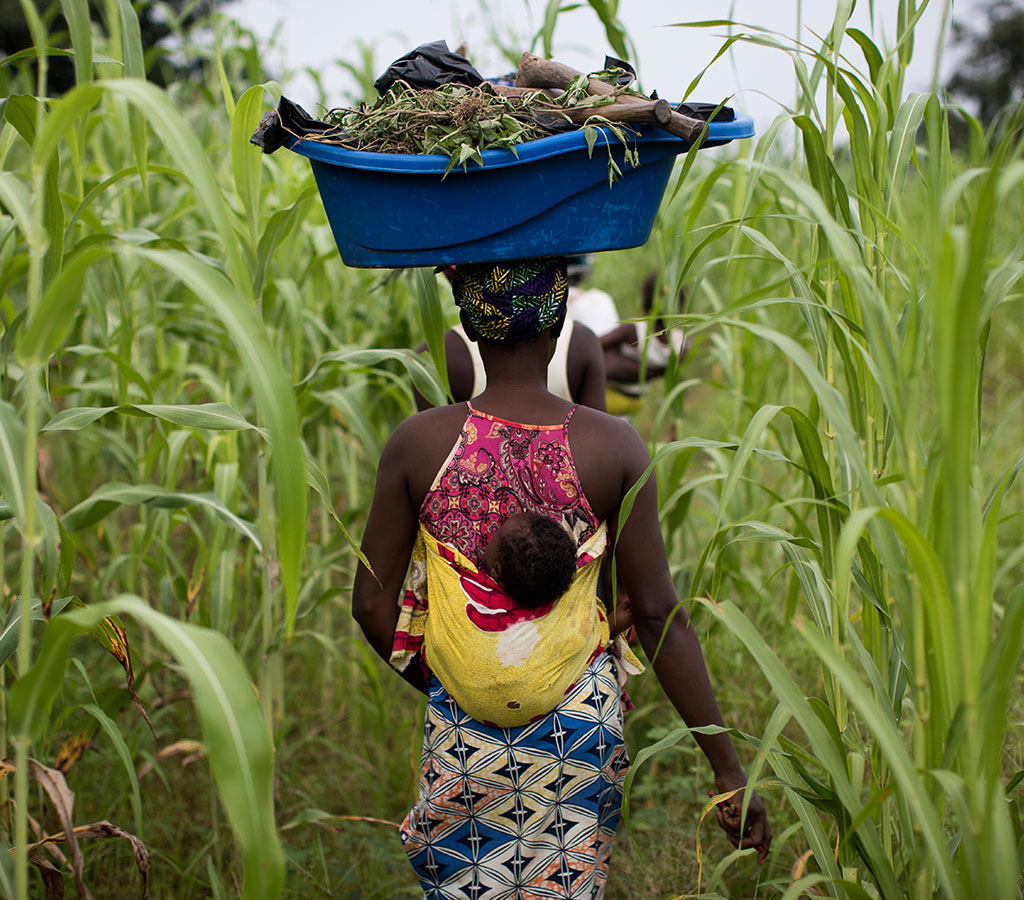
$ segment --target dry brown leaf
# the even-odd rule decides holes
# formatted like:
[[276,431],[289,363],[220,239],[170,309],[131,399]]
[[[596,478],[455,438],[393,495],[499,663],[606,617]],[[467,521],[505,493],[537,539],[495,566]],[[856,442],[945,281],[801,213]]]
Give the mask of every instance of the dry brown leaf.
[[49,598],[42,603],[42,612],[44,617],[48,622],[51,617],[52,604],[56,597],[57,591],[55,586],[51,591]]
[[185,617],[187,621],[194,610],[197,599],[200,593],[205,580],[205,567],[201,567],[198,577],[195,581],[190,579],[186,589],[186,608]]
[[45,900],[64,900],[64,885],[63,878],[59,870],[37,849],[29,852],[28,859],[39,871],[44,884]]
[[[177,754],[186,754],[181,764],[182,768],[203,756],[203,748],[201,743],[194,740],[185,739],[173,743],[163,748],[156,754],[157,758],[162,760]],[[138,774],[139,779],[153,769],[152,765],[148,760],[140,768]]]
[[[46,836],[41,840],[29,845],[29,854],[36,853],[45,845],[52,843],[66,842],[70,845],[80,839],[97,838],[123,838],[131,844],[141,881],[140,900],[149,900],[148,879],[150,868],[150,855],[148,850],[138,837],[105,820],[72,828],[70,839],[65,831]],[[79,883],[80,897],[91,897],[86,890],[83,894],[84,887],[76,873],[76,879]],[[61,887],[60,898],[64,895]]]
[[806,869],[806,864],[813,854],[813,850],[807,850],[795,862],[791,870],[790,876],[792,881],[796,881],[803,877]]
[[[29,778],[39,784],[47,794],[64,832],[68,834],[67,843],[72,859],[72,864],[79,896],[83,900],[95,900],[84,884],[82,873],[84,862],[73,828],[74,793],[68,787],[62,771],[47,767],[29,758]],[[16,767],[13,759],[9,758],[1,764],[8,772],[15,771]]]
[[81,731],[67,739],[59,749],[55,763],[55,768],[65,773],[77,762],[91,743],[90,739],[85,731]]
[[133,669],[131,659],[131,651],[125,627],[116,616],[106,617],[92,632],[121,665],[125,671],[126,683],[129,694],[132,701],[138,709],[146,722],[155,741],[157,740],[152,723],[135,690]]
[[[393,828],[397,830],[401,827],[399,823],[393,821],[373,817],[352,815],[339,815],[332,818],[341,821],[351,821],[385,825]],[[332,830],[343,830],[343,826],[338,826],[335,828],[328,827]]]

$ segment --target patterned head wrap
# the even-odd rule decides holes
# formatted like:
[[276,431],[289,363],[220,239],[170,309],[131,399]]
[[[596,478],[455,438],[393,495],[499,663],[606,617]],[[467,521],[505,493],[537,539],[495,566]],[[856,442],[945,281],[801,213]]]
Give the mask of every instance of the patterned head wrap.
[[453,286],[455,302],[467,315],[474,329],[481,338],[497,341],[513,341],[533,336],[555,324],[564,310],[568,293],[565,262],[562,258],[552,259],[537,259],[457,266]]

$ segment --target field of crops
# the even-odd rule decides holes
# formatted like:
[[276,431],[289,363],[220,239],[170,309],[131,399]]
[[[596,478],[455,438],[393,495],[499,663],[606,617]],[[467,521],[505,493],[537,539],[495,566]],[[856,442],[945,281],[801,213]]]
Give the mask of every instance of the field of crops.
[[[47,98],[47,56],[0,59],[0,561],[4,593],[0,664],[0,897],[51,899],[78,882],[79,896],[175,898],[414,898],[418,893],[394,829],[414,798],[423,700],[376,659],[349,615],[356,552],[383,441],[413,407],[411,379],[439,397],[436,371],[406,353],[455,308],[417,276],[343,267],[305,160],[284,152],[262,157],[247,139],[280,92],[260,68],[260,47],[221,22],[201,80],[161,89],[142,80],[145,58],[130,3],[107,2],[102,25],[90,28],[85,0],[65,0],[69,35],[52,38],[26,2],[37,46],[73,49],[77,88]],[[636,423],[655,457],[663,530],[681,600],[698,626],[719,701],[750,775],[769,807],[776,838],[767,864],[732,849],[705,815],[712,773],[651,675],[632,686],[628,814],[613,857],[609,900],[681,897],[1018,898],[1024,866],[1019,782],[1024,775],[1020,657],[1024,635],[1024,520],[1021,516],[1024,218],[1024,154],[1017,122],[953,153],[941,98],[903,89],[918,2],[902,0],[899,40],[891,53],[847,26],[847,3],[820,45],[790,54],[803,92],[798,108],[744,146],[683,158],[648,246],[598,258],[593,280],[636,316],[643,276],[659,269],[666,299],[685,283],[691,354],[648,395]]]

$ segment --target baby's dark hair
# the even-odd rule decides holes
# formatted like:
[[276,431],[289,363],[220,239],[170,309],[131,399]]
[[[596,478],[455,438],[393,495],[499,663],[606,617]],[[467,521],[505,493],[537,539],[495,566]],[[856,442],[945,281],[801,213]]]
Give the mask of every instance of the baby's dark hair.
[[574,542],[564,527],[553,520],[537,513],[522,513],[515,517],[515,527],[502,527],[495,560],[500,569],[499,585],[519,605],[531,609],[543,606],[556,600],[566,592],[576,571],[576,550]]

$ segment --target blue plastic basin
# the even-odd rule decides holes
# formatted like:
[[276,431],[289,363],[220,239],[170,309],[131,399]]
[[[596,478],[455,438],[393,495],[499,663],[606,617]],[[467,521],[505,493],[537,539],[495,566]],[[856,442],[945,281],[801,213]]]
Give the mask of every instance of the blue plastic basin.
[[[356,151],[313,141],[291,140],[290,149],[309,158],[341,257],[347,265],[362,267],[410,267],[586,253],[639,246],[648,240],[676,156],[690,149],[689,143],[651,126],[641,126],[635,140],[640,164],[636,169],[624,163],[624,148],[612,137],[609,148],[623,174],[620,181],[608,186],[608,147],[601,138],[589,156],[583,130],[550,136],[519,145],[515,154],[507,150],[484,150],[484,166],[471,162],[466,170],[456,167],[444,177],[449,158],[442,155],[401,155]],[[754,136],[752,119],[738,113],[732,122],[711,122],[703,149]]]

